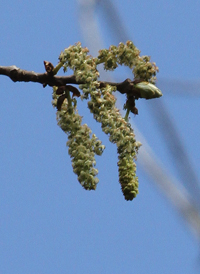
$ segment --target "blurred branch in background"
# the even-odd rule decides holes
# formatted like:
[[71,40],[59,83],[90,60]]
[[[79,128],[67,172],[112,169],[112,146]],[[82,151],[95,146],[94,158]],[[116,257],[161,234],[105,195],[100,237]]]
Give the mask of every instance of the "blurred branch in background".
[[159,126],[160,131],[162,135],[163,140],[167,147],[170,152],[172,160],[175,165],[177,170],[180,175],[182,183],[186,188],[192,196],[194,202],[200,210],[200,190],[199,186],[198,179],[192,165],[189,157],[184,147],[183,143],[179,134],[176,126],[166,107],[162,101],[158,103],[153,101],[150,108],[153,116]]
[[196,81],[186,80],[166,79],[159,78],[158,86],[162,87],[163,91],[166,90],[169,95],[177,95],[192,97],[200,97],[200,82]]
[[[198,240],[200,239],[200,193],[198,179],[185,149],[175,125],[165,105],[155,101],[151,112],[158,125],[161,125],[160,129],[164,137],[164,140],[168,147],[168,149],[180,175],[183,182],[176,180],[171,176],[169,171],[164,169],[163,166],[154,154],[147,142],[140,132],[136,130],[136,136],[142,141],[143,145],[140,151],[138,159],[142,167],[155,184],[160,188],[179,214],[183,217]],[[101,38],[97,20],[95,13],[101,8],[104,15],[103,19],[108,22],[107,26],[110,28],[110,32],[114,35],[117,42],[124,42],[131,38],[127,33],[125,28],[114,4],[109,0],[78,0],[79,6],[80,20],[80,24],[83,35],[92,54],[97,54],[98,50],[102,48],[103,41]],[[199,91],[200,83],[190,84],[192,83],[186,81],[166,80],[159,80],[159,86],[165,87],[165,90],[175,93],[184,92],[184,94],[195,96],[199,96]],[[134,124],[134,130],[136,128]]]
[[144,170],[152,181],[164,194],[182,217],[183,217],[198,240],[200,239],[200,218],[199,211],[196,205],[193,201],[193,198],[188,192],[181,184],[181,183],[172,176],[168,170],[166,170],[162,164],[156,156],[144,138],[134,125],[136,135],[142,143],[144,145],[140,149],[139,155],[138,156],[138,160]]

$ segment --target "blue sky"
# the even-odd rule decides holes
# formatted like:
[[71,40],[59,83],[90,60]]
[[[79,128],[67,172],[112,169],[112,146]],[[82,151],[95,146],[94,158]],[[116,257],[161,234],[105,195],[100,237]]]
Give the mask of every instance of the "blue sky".
[[[81,187],[72,171],[71,165],[66,146],[67,137],[56,124],[55,111],[51,105],[51,88],[32,83],[15,83],[1,75],[0,136],[0,274],[23,273],[62,273],[86,274],[91,273],[120,273],[154,274],[180,273],[184,274],[199,273],[199,245],[182,219],[144,172],[141,166],[138,166],[139,194],[132,202],[125,201],[121,192],[118,180],[116,147],[108,142],[107,136],[101,132],[100,125],[94,122],[85,103],[79,102],[81,114],[93,130],[106,146],[105,152],[97,160],[100,181],[96,191],[87,192]],[[200,2],[196,0],[158,0],[150,0],[120,1],[113,1],[130,37],[145,56],[149,54],[159,67],[158,79],[199,82],[200,36],[200,24],[199,20]],[[47,60],[56,65],[60,53],[64,48],[79,41],[88,46],[81,32],[78,18],[79,14],[77,1],[8,1],[2,2],[0,13],[1,34],[0,47],[0,66],[15,65],[23,69],[44,72],[43,61]],[[200,136],[199,125],[199,97],[180,93],[174,94],[166,86],[162,86],[164,96],[160,99],[167,106],[199,179],[199,140]],[[150,113],[149,106],[153,107],[153,102],[141,100],[137,102],[139,116],[132,118],[147,139],[152,148],[173,175],[180,178],[161,135],[158,125]],[[108,28],[101,9],[97,14],[105,47],[118,42]],[[116,75],[122,79],[127,78],[125,69]]]

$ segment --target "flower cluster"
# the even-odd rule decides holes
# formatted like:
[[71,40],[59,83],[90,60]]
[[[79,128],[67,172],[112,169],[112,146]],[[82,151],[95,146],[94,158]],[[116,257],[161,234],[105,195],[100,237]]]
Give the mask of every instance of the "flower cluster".
[[[83,187],[88,190],[95,189],[99,178],[95,177],[98,173],[98,170],[94,168],[95,164],[96,166],[95,155],[101,155],[105,147],[102,144],[100,140],[99,141],[94,133],[91,137],[91,131],[87,124],[81,125],[82,119],[80,115],[79,115],[75,106],[70,106],[69,102],[66,98],[63,103],[60,111],[57,111],[57,118],[58,124],[64,132],[68,135],[68,139],[67,146],[69,147],[68,152],[72,160],[72,165],[74,173],[78,175],[78,180]],[[56,90],[54,87],[53,98],[53,105],[56,106],[57,101],[58,97],[56,94]]]
[[127,66],[132,69],[132,71],[135,77],[135,79],[139,79],[147,81],[154,83],[156,79],[155,77],[156,73],[158,70],[158,68],[154,62],[152,64],[150,61],[150,57],[148,56],[140,56],[140,52],[137,48],[131,41],[127,41],[127,43],[126,44],[120,43],[118,47],[116,46],[112,46],[111,45],[109,49],[104,49],[99,51],[98,62],[98,64],[103,63],[104,63],[104,69],[107,70],[113,70],[117,68],[118,64]]
[[136,165],[134,161],[136,157],[138,146],[136,145],[135,136],[129,124],[124,120],[115,106],[116,98],[112,93],[114,88],[108,85],[106,87],[101,89],[98,96],[91,94],[91,99],[88,103],[88,106],[94,117],[97,121],[101,123],[102,129],[109,137],[110,142],[115,143],[118,149],[118,159],[119,183],[120,181],[122,191],[126,200],[131,200],[137,196],[138,190],[138,179],[136,176]]
[[156,73],[158,72],[158,68],[155,63],[156,62],[150,62],[150,57],[148,56],[138,56],[135,66],[133,70],[133,74],[135,75],[135,79],[141,79],[147,81],[154,84],[156,80]]
[[62,52],[61,53],[59,57],[60,62],[64,63],[63,64],[64,70],[66,72],[68,67],[73,70],[76,77],[77,82],[81,82],[85,83],[82,86],[83,94],[82,99],[87,99],[90,93],[90,89],[95,88],[97,84],[98,86],[97,78],[99,77],[99,73],[96,67],[96,58],[94,58],[88,55],[88,49],[86,48],[82,48],[80,42],[78,42],[75,46],[71,46],[67,48]]
[[[95,120],[101,123],[102,130],[108,135],[111,142],[117,145],[118,159],[119,182],[120,182],[122,191],[126,200],[132,200],[138,193],[138,179],[136,175],[136,166],[135,161],[141,142],[136,142],[133,130],[128,122],[127,117],[123,118],[120,114],[119,110],[115,107],[116,99],[112,92],[116,91],[116,86],[106,85],[101,85],[98,80],[99,74],[97,67],[99,64],[103,64],[105,70],[112,70],[116,69],[118,65],[124,65],[129,67],[132,71],[137,82],[134,87],[142,95],[139,97],[147,99],[161,97],[161,92],[151,84],[155,81],[155,76],[158,69],[155,64],[150,62],[150,57],[146,56],[140,56],[140,52],[130,40],[126,44],[120,43],[118,47],[112,46],[108,49],[99,50],[99,55],[95,58],[88,54],[88,48],[82,48],[80,43],[67,48],[60,54],[59,59],[65,71],[69,68],[73,70],[76,81],[82,91],[81,99],[89,99],[88,106]],[[101,155],[104,149],[104,147],[94,134],[91,137],[91,131],[87,125],[81,125],[82,119],[78,114],[76,107],[76,100],[65,94],[60,96],[59,110],[57,112],[58,125],[67,133],[68,137],[69,154],[72,159],[72,164],[74,172],[78,175],[78,179],[85,189],[95,189],[98,179],[95,177],[98,172],[94,167],[96,163],[94,158],[95,154]],[[54,97],[53,105],[56,105],[58,98],[54,88],[53,99]],[[136,97],[133,96],[133,104]],[[69,92],[66,87],[65,92]]]

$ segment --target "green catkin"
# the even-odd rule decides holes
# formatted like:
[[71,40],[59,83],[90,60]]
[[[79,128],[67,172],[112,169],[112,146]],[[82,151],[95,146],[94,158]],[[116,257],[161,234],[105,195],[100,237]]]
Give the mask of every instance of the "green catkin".
[[[67,48],[60,54],[59,60],[63,63],[64,72],[69,68],[73,70],[76,80],[85,83],[78,86],[82,91],[81,99],[89,99],[88,106],[95,120],[101,123],[102,130],[108,135],[111,143],[117,144],[119,181],[120,182],[122,191],[126,200],[132,200],[138,193],[138,178],[136,175],[136,166],[135,161],[140,143],[136,142],[134,133],[128,122],[123,118],[115,105],[116,99],[113,93],[117,89],[109,85],[100,88],[98,80],[99,74],[96,65],[103,64],[105,70],[114,70],[120,65],[128,66],[133,72],[135,79],[141,79],[151,83],[155,83],[155,76],[158,69],[155,64],[150,62],[150,57],[146,56],[140,56],[140,52],[130,40],[126,44],[120,43],[119,46],[112,46],[108,49],[99,50],[99,55],[95,58],[88,55],[88,48],[81,48],[81,42]],[[72,160],[73,171],[77,174],[79,181],[85,189],[95,189],[98,179],[95,177],[98,172],[94,167],[96,163],[94,158],[95,154],[100,155],[102,154],[104,147],[94,134],[91,137],[91,131],[87,125],[81,125],[82,119],[79,115],[75,107],[68,106],[66,98],[60,112],[57,112],[58,125],[68,134],[68,141],[69,153]],[[54,101],[56,96],[54,90]],[[72,111],[68,110],[72,107]]]
[[[96,186],[99,180],[96,176],[98,174],[98,170],[94,168],[95,164],[96,166],[95,155],[101,155],[105,147],[104,147],[101,142],[94,134],[91,137],[91,131],[87,124],[82,125],[82,117],[78,113],[75,107],[69,107],[68,103],[66,98],[62,106],[61,111],[57,111],[57,118],[58,124],[64,132],[68,135],[68,139],[67,146],[69,147],[68,152],[72,160],[72,165],[74,173],[78,175],[78,180],[83,187],[88,190],[96,189]],[[54,90],[53,96],[54,100],[52,105],[56,105],[57,96]]]
[[137,150],[135,144],[135,136],[132,130],[128,125],[128,124],[121,116],[118,109],[115,107],[116,97],[112,94],[113,88],[107,84],[106,88],[101,89],[101,97],[94,96],[91,93],[91,101],[88,102],[88,106],[97,121],[101,123],[103,131],[109,136],[109,140],[117,145],[118,156],[119,162],[118,160],[119,183],[120,181],[122,191],[126,200],[131,200],[137,196],[138,192],[138,179],[136,175],[136,165],[134,161],[136,158]]

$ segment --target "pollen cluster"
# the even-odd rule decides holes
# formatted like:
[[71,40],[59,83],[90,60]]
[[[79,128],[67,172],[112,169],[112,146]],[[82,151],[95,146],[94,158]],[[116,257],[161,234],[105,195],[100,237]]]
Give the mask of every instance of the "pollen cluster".
[[[100,50],[98,57],[93,57],[88,54],[88,49],[83,47],[78,43],[65,49],[60,55],[59,60],[66,73],[68,68],[72,69],[77,82],[81,91],[81,100],[88,100],[88,107],[95,120],[101,124],[102,131],[109,136],[109,141],[117,145],[119,180],[123,194],[126,200],[132,200],[138,193],[138,178],[136,175],[136,161],[138,149],[141,144],[135,140],[135,136],[133,130],[127,120],[122,117],[119,110],[115,107],[116,99],[114,95],[116,87],[108,84],[101,86],[98,80],[99,76],[98,65],[103,64],[105,70],[114,70],[120,65],[128,66],[132,71],[136,79],[142,79],[152,84],[155,80],[155,76],[158,69],[155,64],[150,62],[149,56],[140,56],[140,52],[130,40],[126,44],[120,43],[119,46],[112,46],[108,49]],[[77,107],[77,102],[75,98],[71,98],[69,91],[66,90],[62,105],[57,112],[57,118],[58,124],[61,128],[68,136],[67,146],[70,147],[68,151],[72,161],[73,172],[78,175],[78,180],[83,187],[88,190],[95,189],[98,182],[96,164],[95,155],[101,155],[105,147],[97,137],[91,131],[87,124],[82,125],[82,117],[78,114]],[[56,106],[59,96],[56,92],[57,87],[54,87],[53,96],[53,105]]]

